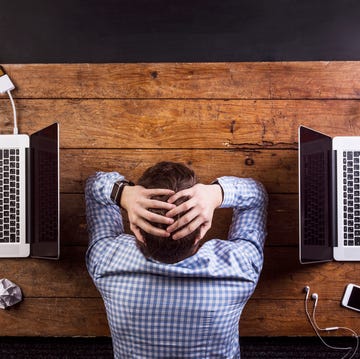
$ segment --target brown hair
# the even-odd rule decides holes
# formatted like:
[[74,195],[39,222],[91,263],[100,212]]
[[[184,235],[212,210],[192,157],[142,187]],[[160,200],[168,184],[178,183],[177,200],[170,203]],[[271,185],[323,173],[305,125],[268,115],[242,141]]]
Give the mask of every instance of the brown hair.
[[[174,263],[184,259],[193,254],[195,247],[194,248],[195,240],[199,233],[199,227],[195,231],[184,237],[176,240],[172,239],[172,234],[168,237],[161,237],[152,235],[142,230],[141,233],[145,239],[145,243],[137,241],[139,248],[146,257],[150,257],[161,262],[168,263]],[[146,170],[140,178],[137,184],[147,188],[155,188],[170,189],[176,192],[189,188],[197,183],[197,179],[193,170],[180,163],[170,162],[160,162]],[[150,222],[154,226],[165,229],[169,225]],[[167,210],[152,209],[148,209],[156,213],[164,215]],[[168,201],[168,196],[157,196],[153,199],[164,201]],[[174,204],[178,205],[186,201],[188,198],[182,197]],[[181,213],[175,220],[182,216],[185,213]]]

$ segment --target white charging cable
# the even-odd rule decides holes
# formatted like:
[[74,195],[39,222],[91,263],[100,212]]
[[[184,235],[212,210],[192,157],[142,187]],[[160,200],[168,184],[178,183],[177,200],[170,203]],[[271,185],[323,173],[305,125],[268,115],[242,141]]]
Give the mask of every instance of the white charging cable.
[[14,134],[18,134],[17,121],[17,116],[15,104],[13,98],[11,94],[11,91],[16,88],[15,87],[8,75],[5,72],[1,66],[0,67],[0,93],[3,93],[2,94],[6,92],[8,94],[12,107],[13,112],[14,124],[13,132]]
[[13,112],[13,122],[14,120],[13,134],[18,134],[17,121],[17,116],[16,107],[10,90],[8,90],[7,93],[9,97],[12,106]]

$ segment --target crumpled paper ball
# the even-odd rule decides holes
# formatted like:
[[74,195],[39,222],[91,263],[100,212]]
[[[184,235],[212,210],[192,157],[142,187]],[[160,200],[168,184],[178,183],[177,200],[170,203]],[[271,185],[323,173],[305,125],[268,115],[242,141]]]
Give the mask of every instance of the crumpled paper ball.
[[2,278],[4,279],[0,279],[0,309],[4,309],[11,306],[16,304],[22,300],[22,293],[20,287],[19,287],[8,279]]

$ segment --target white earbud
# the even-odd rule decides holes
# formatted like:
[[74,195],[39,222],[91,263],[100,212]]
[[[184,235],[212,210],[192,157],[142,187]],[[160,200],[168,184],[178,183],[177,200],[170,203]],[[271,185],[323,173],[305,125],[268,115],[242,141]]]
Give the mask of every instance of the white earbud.
[[318,294],[317,293],[313,293],[311,297],[314,301],[315,300],[314,308],[315,306],[316,308],[318,301]]
[[305,286],[304,289],[305,294],[306,292],[306,299],[305,299],[307,302],[308,298],[310,291],[310,287],[309,286]]

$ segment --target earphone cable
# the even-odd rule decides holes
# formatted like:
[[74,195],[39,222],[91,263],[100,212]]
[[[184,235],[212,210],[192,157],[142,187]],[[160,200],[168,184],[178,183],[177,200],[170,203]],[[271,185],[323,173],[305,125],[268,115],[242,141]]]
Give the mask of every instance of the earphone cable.
[[[341,347],[336,347],[329,344],[323,339],[319,332],[318,328],[315,326],[316,322],[315,323],[313,322],[309,313],[308,306],[308,292],[307,292],[305,300],[305,310],[308,320],[310,323],[313,329],[323,344],[327,347],[334,350],[349,350],[349,353],[352,349],[352,347],[345,347],[347,348]],[[345,359],[348,354],[347,352],[347,354],[341,359]]]
[[[341,358],[344,359],[349,359],[353,358],[357,351],[359,346],[359,337],[357,333],[353,330],[351,328],[345,327],[337,327],[337,329],[347,330],[347,331],[351,332],[356,341],[356,345],[352,354],[349,358],[347,358],[348,354],[350,354],[353,347],[341,348],[338,349],[348,350],[350,351]],[[319,331],[326,331],[329,329],[325,328],[320,328],[316,320],[316,304],[315,302],[313,309],[312,320],[314,324]],[[333,349],[335,348],[337,347],[333,347]]]

